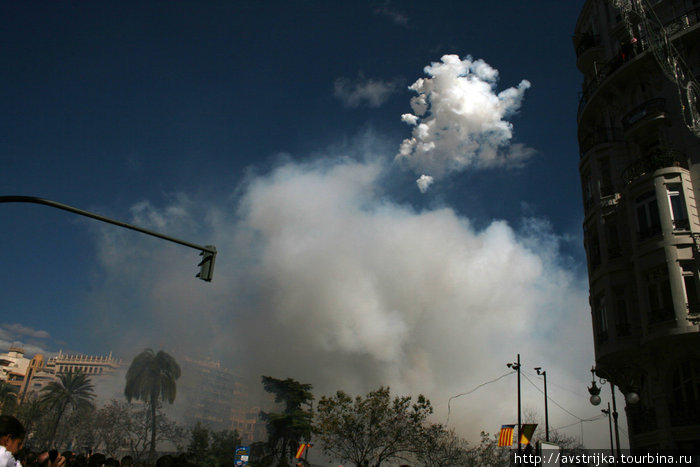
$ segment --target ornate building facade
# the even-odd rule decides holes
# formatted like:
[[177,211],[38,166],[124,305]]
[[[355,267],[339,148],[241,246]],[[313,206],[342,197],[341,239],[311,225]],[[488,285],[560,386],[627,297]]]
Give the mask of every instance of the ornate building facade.
[[581,179],[585,215],[583,226],[588,268],[597,375],[611,382],[624,393],[631,449],[695,449],[700,443],[700,285],[698,279],[700,228],[700,126],[697,79],[700,68],[700,0],[587,0],[580,14],[573,39],[577,62],[583,81],[577,116]]

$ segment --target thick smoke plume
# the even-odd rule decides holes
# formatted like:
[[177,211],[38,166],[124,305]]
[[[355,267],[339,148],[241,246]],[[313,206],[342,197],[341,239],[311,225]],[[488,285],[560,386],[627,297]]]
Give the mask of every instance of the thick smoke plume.
[[[89,308],[101,328],[110,330],[104,341],[121,342],[119,349],[130,357],[144,347],[176,348],[180,354],[219,360],[258,381],[261,374],[293,378],[313,384],[319,396],[341,389],[357,395],[386,384],[403,394],[424,393],[436,403],[438,417],[445,417],[447,399],[507,371],[504,364],[521,351],[535,366],[549,363],[548,374],[585,374],[591,359],[586,307],[585,292],[558,258],[558,239],[545,222],[529,219],[518,233],[504,221],[495,221],[480,230],[448,208],[419,210],[392,202],[383,195],[380,180],[388,166],[380,160],[367,162],[331,157],[311,163],[287,162],[266,174],[251,177],[229,203],[208,206],[204,219],[196,215],[204,208],[181,194],[164,207],[141,202],[133,214],[189,239],[208,232],[206,241],[219,249],[214,280],[208,284],[192,278],[197,255],[126,233],[103,230],[98,240],[103,273],[90,298]],[[508,378],[479,395],[453,402],[450,423],[474,440],[482,429],[489,431],[513,418],[510,396],[514,380]]]
[[402,120],[413,127],[411,138],[404,139],[395,160],[420,173],[425,173],[438,179],[449,173],[474,168],[506,167],[521,165],[534,151],[518,144],[510,144],[513,137],[513,125],[506,119],[519,109],[525,91],[531,84],[525,79],[516,87],[496,93],[498,71],[482,60],[474,60],[469,56],[462,60],[457,55],[444,55],[439,63],[435,62],[423,69],[429,77],[419,79],[408,88],[418,94],[411,99],[412,113],[402,114]]
[[[145,347],[161,348],[196,359],[213,359],[258,383],[261,374],[311,383],[318,397],[340,390],[359,395],[388,384],[396,394],[425,394],[436,405],[436,421],[446,421],[448,399],[501,376],[520,352],[525,369],[543,365],[551,381],[572,382],[567,392],[550,387],[550,396],[570,411],[586,416],[585,378],[593,358],[585,282],[578,280],[559,248],[562,240],[543,219],[524,219],[516,226],[497,219],[478,228],[448,206],[419,209],[394,201],[384,180],[392,175],[392,161],[371,151],[396,145],[365,134],[342,150],[342,156],[332,151],[312,159],[283,161],[265,173],[252,173],[226,197],[200,199],[197,193],[178,194],[158,203],[143,201],[132,208],[133,223],[218,247],[214,280],[209,284],[194,279],[198,255],[173,245],[112,228],[95,229],[100,269],[96,271],[85,299],[86,320],[92,324],[94,341],[111,347],[127,361]],[[413,137],[403,142],[397,159],[422,174],[418,187],[427,190],[433,180],[455,170],[521,164],[531,152],[511,143],[513,126],[505,119],[518,109],[528,82],[495,94],[498,72],[482,61],[448,55],[424,69],[429,76],[414,82],[413,113],[402,118],[414,127]],[[506,377],[451,403],[450,426],[473,442],[482,430],[493,432],[515,420],[515,377]],[[538,377],[530,371],[534,387],[524,390],[524,406],[541,407]],[[551,409],[550,420],[553,427],[574,423],[570,414]],[[359,94],[359,101],[384,92]]]

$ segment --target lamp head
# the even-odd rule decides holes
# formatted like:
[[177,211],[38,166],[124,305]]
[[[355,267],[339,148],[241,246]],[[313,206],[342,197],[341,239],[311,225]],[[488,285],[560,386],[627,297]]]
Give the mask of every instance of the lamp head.
[[635,392],[631,391],[626,394],[625,395],[626,402],[629,404],[634,404],[638,403],[640,399],[639,395]]

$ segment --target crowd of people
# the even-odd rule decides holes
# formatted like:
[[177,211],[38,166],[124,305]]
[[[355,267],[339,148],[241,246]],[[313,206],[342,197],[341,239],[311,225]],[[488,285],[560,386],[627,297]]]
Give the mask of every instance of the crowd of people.
[[[113,458],[108,458],[102,453],[79,454],[69,451],[60,453],[55,450],[46,450],[42,452],[36,452],[24,446],[26,431],[21,422],[15,417],[8,415],[0,415],[0,467],[134,467],[134,462],[132,456],[125,456],[120,460]],[[196,465],[178,456],[163,455],[155,463],[156,467],[192,466]]]

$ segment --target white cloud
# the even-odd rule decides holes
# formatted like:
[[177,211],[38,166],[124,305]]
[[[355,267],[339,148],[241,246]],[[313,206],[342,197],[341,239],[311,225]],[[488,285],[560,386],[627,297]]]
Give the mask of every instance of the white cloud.
[[43,339],[48,339],[50,336],[48,332],[43,330],[39,330],[17,323],[11,324],[4,324],[0,325],[5,330],[9,332],[9,334],[14,335],[18,337],[25,337]]
[[[521,353],[525,367],[545,366],[551,383],[581,381],[576,396],[549,388],[551,397],[565,407],[586,417],[585,384],[592,358],[585,283],[578,283],[559,259],[557,236],[542,222],[531,221],[521,233],[499,220],[480,230],[448,208],[419,211],[387,200],[379,183],[387,168],[380,159],[364,162],[332,157],[309,163],[286,162],[265,175],[251,176],[234,205],[194,206],[183,196],[162,208],[150,204],[148,216],[165,221],[172,233],[187,238],[207,237],[200,242],[215,244],[219,251],[213,283],[204,283],[193,278],[196,254],[188,255],[175,248],[138,241],[126,244],[113,236],[99,237],[99,250],[110,252],[102,263],[104,280],[89,299],[102,326],[127,349],[170,346],[185,354],[201,352],[239,367],[256,378],[264,374],[312,383],[318,396],[342,389],[357,395],[386,384],[399,394],[426,394],[435,404],[437,421],[445,421],[448,398],[506,372],[505,364]],[[452,403],[450,425],[474,441],[481,430],[495,432],[501,424],[511,422],[515,416],[515,379],[510,377]],[[531,388],[524,391],[524,402],[540,408],[542,394]],[[549,411],[552,427],[572,423],[570,415]],[[193,227],[194,213],[208,210],[203,227]],[[126,259],[115,259],[112,252],[120,250]]]
[[416,182],[421,193],[426,193],[431,185],[434,183],[434,177],[423,174],[416,181]]
[[461,60],[457,55],[444,55],[439,63],[435,62],[423,69],[429,77],[419,79],[408,88],[418,94],[410,100],[413,113],[401,115],[402,121],[413,126],[412,137],[403,140],[395,159],[407,167],[419,173],[428,173],[437,179],[449,173],[473,168],[508,167],[519,166],[532,155],[534,151],[520,144],[512,144],[513,126],[506,119],[519,109],[525,91],[531,84],[525,79],[516,87],[496,93],[498,71],[482,60],[474,60],[469,56]]
[[343,102],[344,106],[351,108],[355,108],[364,105],[374,108],[379,107],[386,102],[391,95],[397,91],[398,87],[397,82],[388,82],[360,77],[359,79],[354,82],[346,78],[338,78],[334,84],[334,96]]

